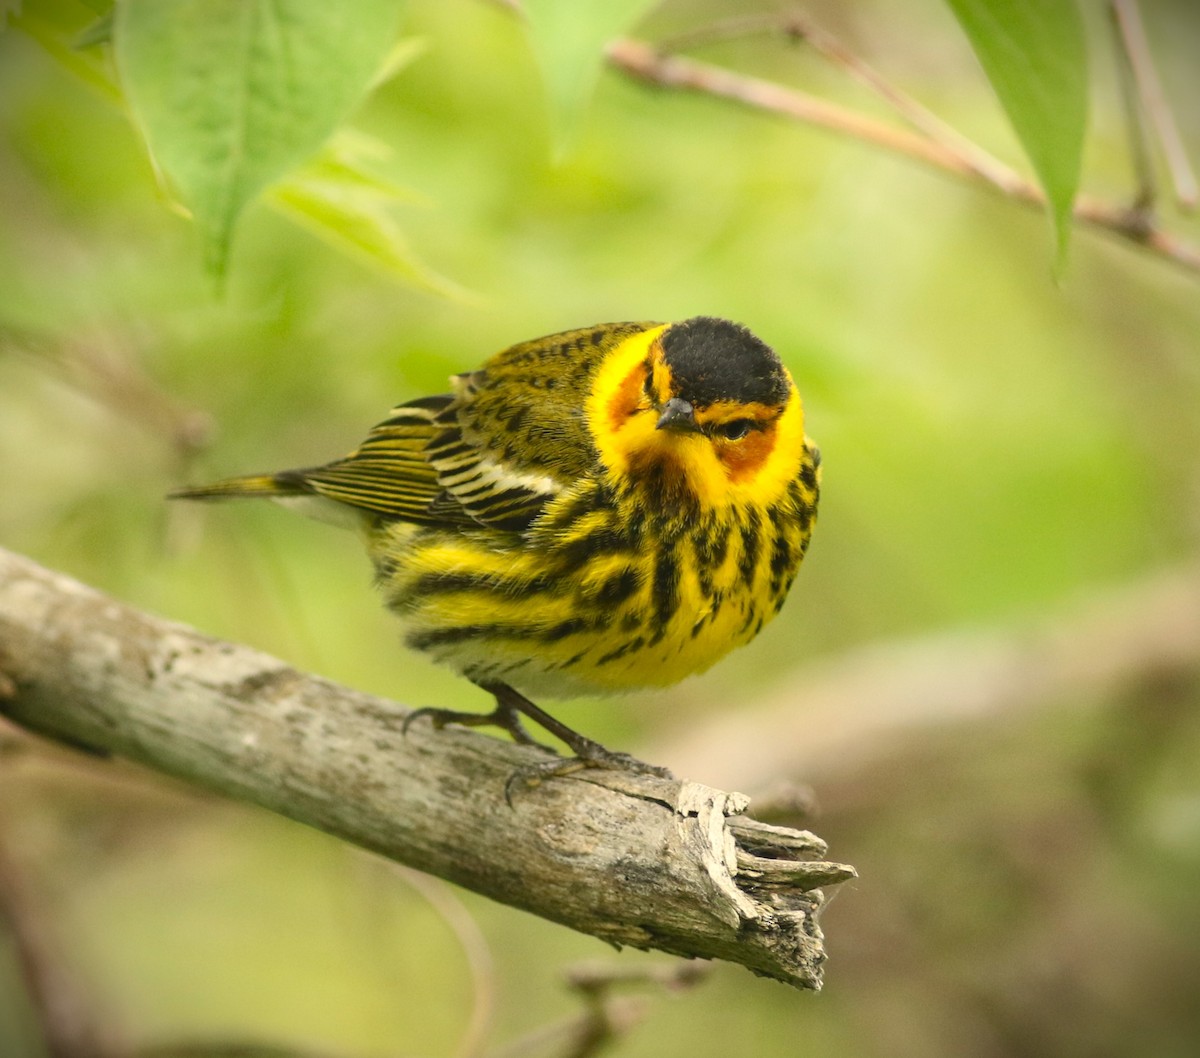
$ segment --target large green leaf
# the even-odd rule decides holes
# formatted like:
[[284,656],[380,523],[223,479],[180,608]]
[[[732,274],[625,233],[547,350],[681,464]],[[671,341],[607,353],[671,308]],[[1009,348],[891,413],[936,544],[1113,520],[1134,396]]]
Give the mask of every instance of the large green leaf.
[[400,4],[392,0],[124,0],[117,7],[113,39],[122,83],[156,165],[193,216],[203,236],[207,266],[218,276],[224,272],[235,222],[243,209],[261,190],[314,153],[365,94],[396,41]]
[[522,7],[532,47],[543,75],[549,97],[555,142],[560,151],[567,145],[588,102],[603,63],[605,46],[635,24],[659,0],[523,0]]
[[1058,261],[1063,262],[1069,237],[1072,207],[1078,186],[1087,118],[1087,61],[1084,28],[1076,0],[947,0],[964,30],[1036,172],[1047,197],[1056,238]]

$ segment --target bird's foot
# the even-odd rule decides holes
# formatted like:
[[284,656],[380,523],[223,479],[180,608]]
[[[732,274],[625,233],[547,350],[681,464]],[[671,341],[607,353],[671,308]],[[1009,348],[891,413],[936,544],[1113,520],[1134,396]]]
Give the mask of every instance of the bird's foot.
[[523,714],[565,743],[574,754],[516,768],[503,787],[505,798],[511,807],[513,791],[519,787],[534,787],[551,778],[564,776],[586,768],[597,768],[667,779],[674,778],[668,769],[641,761],[629,754],[612,751],[561,723],[510,686],[498,681],[476,681],[478,686],[495,696],[496,706],[492,713],[482,714],[428,707],[415,710],[406,716],[400,729],[405,733],[416,719],[428,718],[437,730],[451,723],[469,727],[494,726],[508,732],[515,742],[535,747],[547,753],[555,752],[533,738],[520,722]]
[[550,748],[537,741],[522,724],[519,713],[509,705],[500,701],[491,713],[482,714],[431,707],[419,708],[407,714],[401,726],[401,734],[406,734],[412,723],[419,719],[429,719],[434,727],[439,730],[451,723],[469,727],[492,726],[504,730],[519,744],[533,746],[548,752],[553,752]]

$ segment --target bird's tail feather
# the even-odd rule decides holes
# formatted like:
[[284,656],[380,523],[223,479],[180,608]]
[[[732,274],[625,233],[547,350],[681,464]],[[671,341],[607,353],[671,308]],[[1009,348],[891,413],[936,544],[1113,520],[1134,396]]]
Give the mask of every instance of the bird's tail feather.
[[235,498],[276,498],[309,495],[314,491],[305,479],[303,471],[285,471],[280,473],[261,475],[249,475],[226,479],[211,484],[179,488],[168,493],[169,499],[208,500]]

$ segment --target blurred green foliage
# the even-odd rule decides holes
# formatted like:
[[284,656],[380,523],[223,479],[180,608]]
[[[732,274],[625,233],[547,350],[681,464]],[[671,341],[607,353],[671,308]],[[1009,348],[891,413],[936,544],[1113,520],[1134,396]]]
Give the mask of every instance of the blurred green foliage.
[[[709,674],[665,693],[564,706],[563,717],[603,741],[630,747],[704,722],[793,679],[796,665],[866,642],[1033,617],[1060,602],[1194,556],[1200,519],[1200,280],[1126,244],[1078,230],[1066,274],[1053,281],[1043,216],[855,142],[706,99],[651,90],[605,71],[560,160],[530,39],[506,5],[475,0],[413,0],[400,27],[410,61],[366,98],[341,136],[289,184],[244,210],[220,295],[203,268],[203,235],[170,204],[118,95],[106,47],[70,48],[98,12],[73,0],[26,0],[17,31],[0,36],[0,542],[128,600],[346,682],[414,704],[483,707],[474,689],[401,649],[352,537],[267,507],[168,508],[161,496],[181,481],[306,464],[348,451],[393,403],[444,389],[447,376],[520,339],[598,321],[717,314],[744,322],[780,351],[800,384],[825,467],[821,522],[789,606],[757,642]],[[724,968],[696,992],[661,1004],[620,1053],[781,1056],[805,1049],[863,1054],[1187,1054],[1196,1037],[1172,990],[1188,971],[1200,848],[1195,679],[1188,689],[1118,700],[1080,715],[931,734],[906,779],[865,769],[824,790],[818,830],[864,877],[829,910],[829,989],[814,999]],[[6,838],[45,883],[73,962],[129,1039],[238,1034],[355,1054],[452,1053],[472,1000],[466,960],[442,918],[385,868],[298,827],[122,778],[106,786],[55,760],[0,769]],[[949,10],[935,0],[899,5],[818,0],[804,10],[960,131],[1019,167],[1021,149]],[[564,962],[603,953],[594,941],[464,895],[493,952],[500,1042],[573,1009],[557,982]],[[1118,203],[1134,196],[1105,20],[1089,8],[1095,87],[1083,186]],[[702,57],[883,115],[883,104],[804,48],[757,36],[708,46]],[[1187,143],[1200,143],[1196,8],[1164,1],[1144,5],[1156,57]],[[1138,923],[1140,992],[1100,971],[1122,953],[1087,943],[1121,915]],[[731,13],[719,0],[669,0],[636,29],[652,40]],[[1071,846],[1056,888],[1000,871],[998,858]],[[347,254],[326,239],[372,210],[385,241]],[[6,949],[0,949],[0,1053],[21,1001]],[[942,851],[940,878],[913,876],[913,844]],[[291,222],[306,187],[310,217],[325,210],[324,240]],[[1172,219],[1182,236],[1200,240],[1195,219]],[[1147,714],[1173,733],[1152,740]],[[1044,930],[1068,907],[1071,928]],[[1143,873],[1120,859],[1134,844]]]

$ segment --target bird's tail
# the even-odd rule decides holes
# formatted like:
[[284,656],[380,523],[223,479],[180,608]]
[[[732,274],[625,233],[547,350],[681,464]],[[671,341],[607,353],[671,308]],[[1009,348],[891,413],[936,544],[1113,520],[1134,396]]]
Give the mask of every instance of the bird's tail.
[[211,484],[179,488],[167,494],[169,499],[208,500],[251,497],[280,499],[279,498],[309,495],[314,491],[305,479],[304,472],[292,470],[272,474],[243,476],[221,480]]

